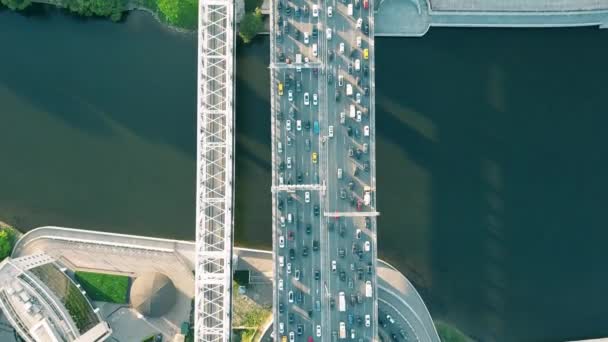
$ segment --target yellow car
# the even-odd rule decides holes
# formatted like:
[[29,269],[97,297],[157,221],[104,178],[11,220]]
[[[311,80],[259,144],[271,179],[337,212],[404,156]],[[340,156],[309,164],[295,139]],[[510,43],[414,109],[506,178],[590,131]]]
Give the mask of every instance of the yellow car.
[[279,83],[278,86],[278,92],[281,97],[283,94],[283,85],[280,81]]
[[365,60],[366,58],[366,61],[369,57],[369,52],[368,48],[365,48],[363,51],[363,56]]
[[313,163],[317,163],[317,154],[318,153],[314,152],[312,154],[312,161]]

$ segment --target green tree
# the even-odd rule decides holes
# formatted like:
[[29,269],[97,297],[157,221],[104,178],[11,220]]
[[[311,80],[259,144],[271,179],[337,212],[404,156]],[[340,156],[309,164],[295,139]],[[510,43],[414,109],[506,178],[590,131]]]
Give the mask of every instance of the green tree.
[[245,43],[249,43],[261,30],[263,27],[262,14],[260,9],[257,7],[254,13],[247,13],[241,22],[239,28],[239,35]]
[[159,11],[166,21],[172,25],[184,28],[193,29],[196,27],[198,14],[198,0],[158,0],[157,5]]
[[0,3],[12,10],[22,10],[26,8],[31,4],[31,0],[0,0]]
[[13,238],[12,234],[10,233],[8,229],[4,229],[0,231],[0,260],[2,260],[8,256],[9,256],[12,250]]

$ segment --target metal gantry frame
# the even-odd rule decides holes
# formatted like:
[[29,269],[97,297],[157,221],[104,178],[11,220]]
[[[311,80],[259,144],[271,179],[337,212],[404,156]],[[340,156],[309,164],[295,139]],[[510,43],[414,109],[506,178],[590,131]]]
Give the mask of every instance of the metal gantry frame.
[[234,4],[233,0],[199,0],[198,34],[197,115],[196,250],[196,261],[194,323],[194,340],[198,342],[230,341],[231,319],[232,269],[234,186],[233,182],[234,170],[233,150],[234,146],[234,54],[235,38]]

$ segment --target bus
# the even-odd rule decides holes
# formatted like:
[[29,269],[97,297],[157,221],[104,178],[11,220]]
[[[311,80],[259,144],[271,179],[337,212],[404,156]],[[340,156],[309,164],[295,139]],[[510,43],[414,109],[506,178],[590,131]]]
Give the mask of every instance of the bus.
[[339,329],[339,338],[341,339],[345,339],[346,337],[346,329],[345,324],[344,322],[340,322]]
[[339,298],[338,303],[339,311],[342,312],[346,311],[345,293],[342,291],[340,292],[339,293]]

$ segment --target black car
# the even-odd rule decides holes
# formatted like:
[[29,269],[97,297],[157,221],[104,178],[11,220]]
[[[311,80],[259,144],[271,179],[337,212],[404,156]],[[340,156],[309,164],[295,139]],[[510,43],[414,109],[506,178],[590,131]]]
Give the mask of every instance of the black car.
[[364,63],[363,68],[363,73],[366,77],[367,76],[369,72],[369,69],[366,63],[365,65]]
[[298,324],[297,327],[297,335],[302,335],[303,333],[304,328],[302,324]]
[[335,305],[335,301],[334,298],[330,298],[330,306],[332,309]]
[[291,16],[291,6],[287,5],[285,11],[287,16]]
[[301,16],[301,12],[299,7],[295,7],[294,13],[295,17],[299,18]]
[[284,312],[284,306],[282,302],[280,302],[279,305],[279,312],[282,313]]
[[367,172],[369,171],[370,167],[369,161],[365,161],[364,164],[364,171]]
[[312,226],[309,222],[307,225],[306,223],[306,234],[311,234]]
[[373,263],[369,262],[368,261],[367,270],[368,275],[371,275],[372,273],[372,264]]
[[357,272],[358,276],[358,280],[363,280],[363,269],[361,268],[359,268]]
[[293,203],[293,198],[292,196],[288,196],[287,199],[287,204],[290,205]]
[[282,199],[279,199],[278,202],[278,208],[279,210],[283,210],[284,206],[284,203]]
[[345,256],[345,250],[344,248],[340,248],[339,247],[338,252],[339,257],[344,258]]
[[340,271],[339,276],[339,277],[341,281],[345,281],[346,279],[346,275],[344,271]]
[[311,126],[311,124],[310,120],[306,120],[304,124],[304,128],[307,130],[310,130]]
[[281,10],[283,6],[282,2],[280,0],[278,4],[278,9]]
[[318,251],[319,249],[319,241],[315,240],[313,240],[313,245],[312,243],[313,248],[312,246],[313,251]]
[[290,248],[289,253],[289,258],[290,260],[294,260],[295,258],[295,252],[293,248]]
[[297,183],[301,184],[303,181],[303,175],[302,173],[298,173],[297,178]]
[[281,162],[279,166],[280,171],[284,171],[285,167],[285,163],[283,162]]
[[365,217],[365,225],[366,229],[370,229],[371,227],[371,218],[367,217]]
[[339,235],[342,237],[344,237],[345,233],[345,229],[344,225],[340,225],[339,231]]
[[297,28],[294,33],[295,39],[298,40],[299,40],[300,34],[300,32]]
[[366,87],[364,89],[364,95],[367,96],[369,95],[369,89],[370,88]]
[[319,216],[320,212],[320,210],[319,205],[315,204],[313,208],[314,216]]
[[292,108],[289,109],[289,114],[295,119],[297,116],[297,109],[296,109],[292,107]]
[[369,33],[369,25],[366,21],[364,24],[363,22],[363,31],[365,35],[368,35]]
[[288,316],[288,321],[289,323],[293,323],[294,321],[294,315],[293,313],[289,313]]
[[312,32],[312,36],[313,38],[317,38],[318,34],[318,30],[317,28],[313,26]]
[[351,137],[353,134],[353,130],[351,126],[348,126],[347,129],[347,136]]
[[340,100],[340,91],[337,89],[336,88],[335,95],[335,99],[338,103]]
[[298,79],[298,81],[296,81],[296,92],[301,92],[301,83]]
[[344,200],[345,198],[346,200],[346,190],[342,188],[340,191],[340,198]]
[[316,280],[320,280],[320,272],[319,270],[315,270],[314,273],[314,279]]
[[334,227],[334,223],[333,222],[329,222],[328,225],[328,229],[329,231],[333,231]]
[[332,61],[334,57],[334,50],[330,50],[328,54],[328,57],[330,61]]
[[352,63],[349,63],[348,68],[348,73],[351,74],[352,74],[353,70],[353,66]]
[[308,247],[306,246],[304,246],[302,250],[302,256],[304,257],[308,256]]
[[301,291],[296,291],[296,302],[299,304],[301,304],[303,299],[303,296]]
[[331,84],[333,80],[333,76],[330,72],[327,76],[328,76],[327,78],[328,84]]
[[354,178],[355,177],[359,177],[358,176],[360,173],[360,168],[358,167],[356,167],[353,173]]

